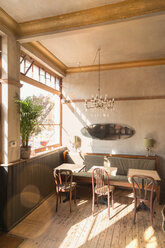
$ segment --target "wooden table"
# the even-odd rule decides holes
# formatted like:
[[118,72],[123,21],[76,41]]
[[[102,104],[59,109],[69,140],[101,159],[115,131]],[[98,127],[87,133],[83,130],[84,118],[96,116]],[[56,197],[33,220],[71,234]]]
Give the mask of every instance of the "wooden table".
[[[130,178],[134,175],[144,176],[148,176],[152,177],[155,181],[161,181],[161,179],[157,171],[155,170],[150,170],[134,169],[129,169],[128,172],[128,178]],[[142,204],[139,204],[138,208],[137,206],[137,210],[144,209],[144,210],[148,210],[148,207],[142,202]],[[155,188],[158,201],[159,201],[160,189],[160,188],[155,185]],[[142,180],[142,184],[143,186],[143,182]]]
[[117,171],[117,167],[113,167],[101,166],[93,166],[90,168],[91,169],[87,171],[90,173],[92,173],[93,169],[98,168],[102,168],[106,170],[108,174],[112,176],[116,176]]
[[53,168],[56,170],[57,169],[68,169],[72,171],[72,172],[76,172],[77,173],[81,171],[85,168],[85,165],[75,164],[68,163],[65,163],[61,164],[62,165],[55,167],[57,168]]
[[161,179],[157,171],[155,170],[149,170],[133,169],[129,169],[128,172],[128,177],[132,177],[134,175],[148,176],[152,177],[155,181],[161,181]]

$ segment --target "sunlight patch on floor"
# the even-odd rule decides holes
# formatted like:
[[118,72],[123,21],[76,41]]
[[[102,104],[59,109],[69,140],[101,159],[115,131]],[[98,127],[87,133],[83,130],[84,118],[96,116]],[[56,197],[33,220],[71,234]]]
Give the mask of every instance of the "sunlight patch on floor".
[[[108,211],[107,206],[103,205],[99,205],[99,207],[95,206],[95,213],[93,217],[92,212],[89,217],[85,218],[81,221],[72,226],[68,231],[66,236],[62,243],[60,244],[59,248],[67,247],[71,247],[69,245],[72,247],[81,247],[87,243],[87,242],[91,242],[101,234],[104,233],[112,226],[122,218],[131,212],[133,208],[133,205],[129,205],[127,206],[124,204],[118,206],[118,208],[117,212],[111,208],[110,211],[111,215],[111,219],[109,221],[108,215]],[[133,240],[127,247],[127,248],[131,248],[131,247],[135,248],[139,246],[137,240]],[[87,200],[83,200],[79,202],[79,206],[87,202]],[[71,242],[68,240],[72,240],[72,244],[68,243]],[[77,230],[81,231],[79,234]],[[81,236],[81,239],[77,237]],[[79,240],[78,244],[77,240]],[[102,223],[101,225],[99,224]]]
[[144,239],[146,242],[146,248],[158,248],[158,245],[156,237],[154,235],[154,230],[152,226],[151,226],[147,228],[144,233]]
[[139,240],[135,239],[131,241],[125,248],[138,248],[138,241]]
[[[92,220],[90,220],[94,217],[91,215],[89,217],[85,218],[81,221],[72,226],[68,231],[66,236],[65,238],[60,245],[59,248],[68,247],[78,247],[86,243],[88,235],[88,230],[90,230],[92,225]],[[81,236],[81,239],[78,238]],[[79,239],[79,243],[77,243],[78,241]],[[74,238],[71,238],[72,237]]]
[[83,200],[79,201],[80,202],[76,205],[79,206],[88,202],[88,200]]

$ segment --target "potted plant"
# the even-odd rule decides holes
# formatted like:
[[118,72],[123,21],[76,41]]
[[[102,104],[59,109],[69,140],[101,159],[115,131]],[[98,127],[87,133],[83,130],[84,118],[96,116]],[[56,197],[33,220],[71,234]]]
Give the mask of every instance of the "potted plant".
[[49,103],[49,105],[51,105],[48,109],[50,110],[45,113],[45,105],[48,104],[48,98],[46,104],[43,98],[34,96],[29,96],[24,99],[18,99],[18,96],[16,102],[17,103],[19,107],[20,119],[20,132],[22,144],[21,149],[21,158],[26,159],[30,157],[31,150],[31,146],[29,146],[29,139],[32,135],[37,134],[41,131],[40,125],[52,108],[53,106],[54,105]]

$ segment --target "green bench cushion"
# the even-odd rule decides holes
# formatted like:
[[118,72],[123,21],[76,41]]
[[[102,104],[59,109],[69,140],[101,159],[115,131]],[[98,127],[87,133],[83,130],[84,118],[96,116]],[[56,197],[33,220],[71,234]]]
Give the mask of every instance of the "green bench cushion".
[[[122,181],[127,182],[128,182],[128,180],[127,176],[121,175],[118,175],[114,176],[109,176],[109,180],[112,181],[119,181],[124,182]],[[80,172],[78,173],[73,173],[73,175],[77,177],[92,178],[92,173],[86,172]]]
[[108,159],[110,163],[110,166],[119,168],[118,169],[117,171],[117,175],[127,175],[128,171],[130,168],[135,169],[154,170],[155,170],[155,160],[143,159],[125,158],[109,157]]

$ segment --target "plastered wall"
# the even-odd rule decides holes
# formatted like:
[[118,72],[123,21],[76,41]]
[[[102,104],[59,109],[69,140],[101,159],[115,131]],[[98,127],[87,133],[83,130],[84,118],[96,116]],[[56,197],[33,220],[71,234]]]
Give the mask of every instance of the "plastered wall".
[[[165,190],[165,134],[164,130],[165,126],[165,99],[146,100],[116,101],[115,104],[115,108],[113,112],[107,110],[105,111],[98,111],[85,110],[84,103],[63,104],[63,144],[71,148],[75,134],[81,138],[81,152],[128,154],[145,154],[145,149],[143,145],[143,138],[148,137],[152,138],[156,141],[152,150],[152,154],[158,154],[160,163],[159,170],[162,180],[161,194],[163,194]],[[165,66],[156,66],[152,67],[144,67],[124,69],[109,71],[101,71],[101,94],[105,95],[106,94],[110,97],[122,97],[155,96],[160,96],[165,95]],[[98,72],[90,72],[86,73],[81,73],[71,74],[63,79],[63,94],[70,99],[88,99],[97,93],[98,81]],[[106,141],[88,138],[82,135],[81,130],[85,125],[95,124],[93,123],[119,123],[129,125],[135,129],[135,135],[128,139],[112,141]]]

